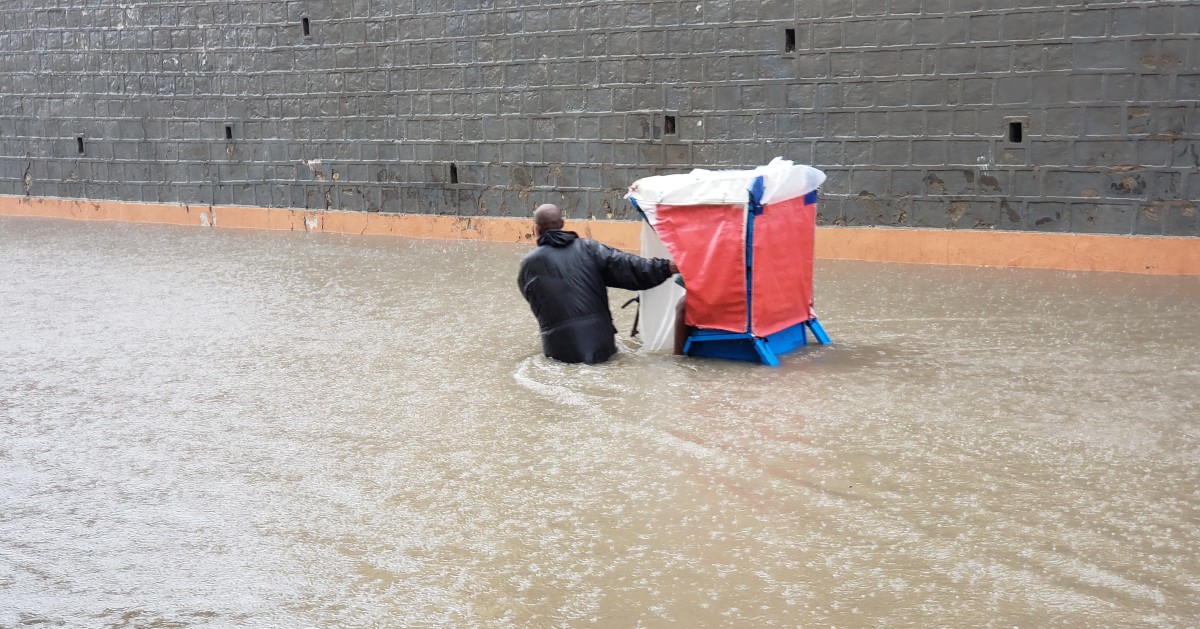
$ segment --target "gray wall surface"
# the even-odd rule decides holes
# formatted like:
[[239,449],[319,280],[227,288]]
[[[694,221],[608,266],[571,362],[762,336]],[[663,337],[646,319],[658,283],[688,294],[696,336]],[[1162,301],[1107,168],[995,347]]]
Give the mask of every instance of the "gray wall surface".
[[1197,236],[1200,189],[1200,72],[1200,3],[1190,1],[1020,0],[698,0],[694,1],[382,0],[259,0],[213,1],[0,0],[0,194],[185,203],[525,217],[538,202],[559,202],[575,217],[626,218],[636,214],[621,195],[637,178],[704,167],[750,167],[782,155],[826,170],[819,221],[829,224]]

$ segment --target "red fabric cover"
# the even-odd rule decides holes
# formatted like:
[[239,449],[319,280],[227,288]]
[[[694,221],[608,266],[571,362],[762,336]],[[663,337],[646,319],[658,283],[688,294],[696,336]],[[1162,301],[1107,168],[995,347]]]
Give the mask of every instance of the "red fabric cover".
[[686,283],[686,323],[691,326],[745,333],[748,319],[746,297],[745,240],[746,205],[657,205],[655,230],[672,255]]
[[[766,205],[762,214],[755,217],[753,248],[753,310],[752,331],[756,336],[765,337],[808,319],[812,301],[815,218],[816,205],[804,203],[804,197],[797,197]],[[688,278],[688,306],[691,306],[691,282]]]

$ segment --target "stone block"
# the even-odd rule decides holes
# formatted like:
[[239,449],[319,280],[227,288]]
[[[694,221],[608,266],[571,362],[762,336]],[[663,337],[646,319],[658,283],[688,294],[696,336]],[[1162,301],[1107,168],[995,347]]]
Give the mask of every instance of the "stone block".
[[863,108],[875,106],[875,91],[872,83],[860,81],[844,83],[842,87],[843,106],[849,108]]
[[[1098,102],[1104,99],[1102,74],[1079,74],[1069,77],[1066,82],[1068,93],[1065,101],[1074,102]],[[1056,80],[1062,81],[1061,77]]]
[[1145,204],[1138,207],[1133,219],[1133,234],[1138,235],[1147,235],[1160,236],[1165,234],[1165,208],[1160,205]]
[[936,58],[938,73],[945,75],[974,74],[979,71],[979,50],[975,48],[964,47],[962,48],[945,48],[937,51]]
[[1040,105],[1054,105],[1071,101],[1071,84],[1060,76],[1035,76],[1030,79],[1032,96],[1031,102]]
[[822,0],[823,8],[822,17],[827,18],[831,18],[850,17],[854,15],[854,0]]
[[811,26],[812,45],[814,49],[821,50],[841,49],[843,46],[843,34],[842,29],[844,25],[840,22],[821,22],[820,24]]
[[925,172],[921,170],[902,170],[898,169],[890,172],[890,181],[887,190],[894,197],[917,197],[924,196],[926,192],[926,185],[924,181]]
[[788,0],[761,0],[755,4],[758,4],[759,19],[765,21],[792,21],[796,20],[796,10],[795,3]]
[[[962,44],[971,41],[971,26],[970,17],[959,12],[951,12],[955,15],[946,17],[943,22],[943,27],[941,43],[950,44]],[[995,41],[995,33],[989,36],[985,34],[980,34],[984,39],[979,41]]]
[[994,96],[996,103],[1000,105],[1027,104],[1033,102],[1033,86],[1031,77],[1018,76],[1016,77],[1002,77],[995,79],[995,92]]
[[919,18],[914,20],[912,30],[914,45],[934,45],[942,43],[945,37],[945,33],[944,29],[945,19],[940,17],[935,18]]
[[[1198,160],[1193,160],[1189,154],[1186,141],[1143,139],[1135,142],[1136,150],[1136,156],[1132,162],[1142,166],[1152,167],[1156,166],[1160,167],[1177,166],[1185,167]],[[1177,157],[1182,158],[1177,162]]]
[[908,141],[899,140],[897,141],[876,141],[874,148],[874,155],[876,164],[891,166],[901,166],[911,163],[910,148]]
[[[1171,3],[1165,6],[1147,6],[1144,25],[1144,35],[1165,35],[1180,32],[1195,32],[1196,28],[1194,25],[1187,25],[1179,20],[1176,13],[1177,3]],[[1195,16],[1195,7],[1191,5],[1192,12],[1184,12],[1184,16]],[[1191,3],[1182,3],[1181,9],[1188,7]]]
[[881,21],[878,31],[878,45],[885,47],[908,46],[913,45],[914,41],[913,22],[911,19],[893,19]]
[[[822,188],[823,193],[831,195],[849,195],[850,173],[848,169],[833,167],[824,167],[823,169],[828,177]],[[817,160],[815,164],[824,164],[824,162]]]
[[946,154],[946,142],[943,140],[914,140],[911,145],[912,165],[923,166],[940,166],[947,163]]
[[863,111],[856,114],[856,127],[858,135],[863,136],[875,137],[890,136],[889,117],[888,112],[882,111]]
[[933,13],[937,12],[935,8],[925,6],[932,4],[936,5],[938,3],[931,3],[920,0],[891,0],[887,4],[889,14],[894,15],[915,15],[923,13]]
[[829,58],[829,54],[819,53],[800,54],[797,63],[797,78],[802,79],[818,79],[830,77],[831,73]]
[[929,169],[925,174],[923,180],[926,196],[935,196],[947,195],[956,196],[967,196],[975,193],[975,176],[974,171],[967,169],[948,170],[944,169]]
[[825,115],[825,130],[827,135],[831,137],[854,137],[858,135],[856,127],[856,114],[849,112],[832,112]]
[[[971,15],[968,19],[968,37],[970,42],[986,42],[1022,39],[1024,37],[1012,37],[1005,33],[1002,26],[1006,28],[1010,25],[1007,21],[1002,23],[1000,15],[982,14],[984,15]],[[1021,14],[1008,13],[1005,17],[1010,19]]]
[[[1082,135],[1087,109],[1080,107],[1078,108],[1062,108],[1046,109],[1043,114],[1044,118],[1043,124],[1039,125],[1042,130],[1042,135],[1048,138],[1073,138]],[[1035,156],[1034,163],[1040,163]]]
[[968,139],[957,139],[946,142],[947,154],[947,164],[974,167],[988,162],[988,156],[992,155],[991,142],[986,140]]
[[[1176,12],[1173,22],[1175,32],[1181,35],[1196,35],[1200,34],[1200,6],[1192,2],[1183,2],[1175,5]],[[1152,16],[1147,16],[1151,19],[1159,19],[1157,15]],[[1164,9],[1168,7],[1152,7],[1155,8]]]
[[1138,168],[1137,153],[1137,143],[1126,141],[1088,140],[1082,139],[1073,143],[1074,151],[1072,164],[1079,166],[1098,167],[1115,167],[1125,171]]
[[1177,79],[1177,83],[1175,92],[1177,100],[1185,102],[1193,102],[1200,101],[1200,74],[1180,74]]
[[1080,69],[1122,69],[1128,66],[1128,43],[1124,40],[1106,40],[1102,41],[1078,42],[1073,45],[1073,58],[1076,67]]
[[948,217],[946,211],[948,204],[943,200],[913,199],[909,205],[910,213],[907,217],[907,226],[919,228],[947,228]]
[[964,105],[990,105],[996,102],[995,92],[995,79],[987,78],[970,78],[959,81],[960,92],[959,97],[959,102]]
[[1044,196],[1062,199],[1070,198],[1087,199],[1096,199],[1109,196],[1110,182],[1104,174],[1092,172],[1073,170],[1049,170],[1044,172],[1042,192]]
[[916,106],[932,106],[945,104],[947,99],[947,83],[943,80],[917,80],[911,82],[911,105]]
[[1122,134],[1124,129],[1125,112],[1119,107],[1088,107],[1085,113],[1085,125],[1086,133],[1091,136],[1118,136]]
[[1058,202],[1037,202],[1031,201],[1026,204],[1026,210],[1023,216],[1023,229],[1031,231],[1060,232],[1068,231],[1072,221],[1072,212],[1069,204]]
[[909,82],[905,80],[897,80],[895,81],[878,81],[873,83],[876,100],[876,105],[882,107],[903,107],[909,104],[910,101]]
[[1168,201],[1158,202],[1157,207],[1166,214],[1163,219],[1163,232],[1164,236],[1193,237],[1200,235],[1200,223],[1197,218],[1197,198],[1193,197],[1189,199],[1177,199]]
[[1104,9],[1087,8],[1068,10],[1066,22],[1066,33],[1068,38],[1099,38],[1107,35],[1109,23],[1108,14]]
[[883,197],[889,194],[890,173],[882,169],[866,167],[868,168],[856,168],[851,171],[849,186],[850,194],[859,195],[868,194]]
[[[844,23],[842,30],[842,39],[844,47],[874,47],[879,45],[880,35],[880,24],[876,21],[855,21]],[[884,9],[881,3],[871,3],[880,10]]]

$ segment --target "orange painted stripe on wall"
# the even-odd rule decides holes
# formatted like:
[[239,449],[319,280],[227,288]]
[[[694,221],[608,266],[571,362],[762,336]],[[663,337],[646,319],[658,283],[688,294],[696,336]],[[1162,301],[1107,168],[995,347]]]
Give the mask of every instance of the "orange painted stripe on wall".
[[[1200,238],[1192,238],[892,228],[844,227],[818,227],[814,252],[817,258],[907,263],[1120,272],[1159,275],[1200,275]],[[516,243],[533,241],[532,220],[518,218],[396,214],[225,206],[154,204],[0,195],[0,215],[219,227],[398,236],[414,238],[457,240],[465,239]],[[641,223],[632,221],[568,221],[567,228],[624,250],[639,250]]]
[[936,230],[893,228],[818,228],[815,246],[816,258],[933,264],[1119,272],[1160,275],[1200,275],[1200,238],[1191,238],[983,231]]

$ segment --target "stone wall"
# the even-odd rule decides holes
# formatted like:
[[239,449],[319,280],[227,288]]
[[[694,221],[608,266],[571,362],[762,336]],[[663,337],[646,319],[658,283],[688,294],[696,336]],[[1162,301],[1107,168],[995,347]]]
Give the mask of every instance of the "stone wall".
[[525,215],[537,202],[559,202],[576,217],[627,218],[633,210],[620,196],[637,177],[707,167],[750,167],[782,155],[827,171],[820,221],[830,224],[1198,236],[1200,141],[1200,3],[1186,1],[1018,0],[769,0],[540,2],[533,0],[292,0],[184,1],[0,0],[0,194],[183,203],[481,215]]

